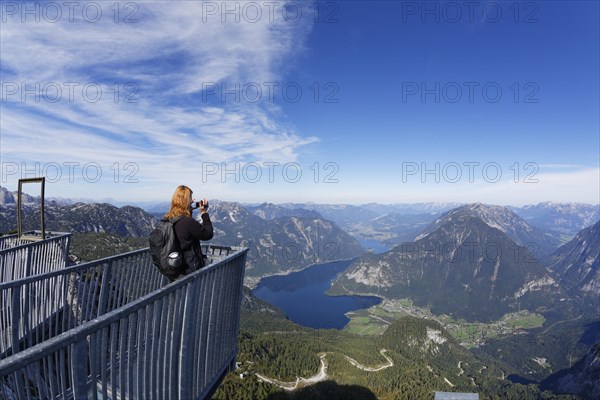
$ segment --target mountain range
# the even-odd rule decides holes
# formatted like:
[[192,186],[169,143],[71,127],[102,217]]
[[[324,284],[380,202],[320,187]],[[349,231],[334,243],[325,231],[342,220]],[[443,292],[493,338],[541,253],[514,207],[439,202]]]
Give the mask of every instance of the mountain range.
[[291,216],[309,218],[318,218],[323,219],[322,215],[316,211],[299,207],[295,208],[282,207],[282,206],[271,203],[262,203],[261,205],[255,206],[245,206],[249,211],[263,219],[267,220],[271,220],[283,217],[289,217]]
[[[272,205],[256,208],[252,211],[238,203],[214,201],[210,203],[209,211],[216,235],[209,243],[248,246],[250,250],[247,258],[246,282],[252,286],[263,276],[283,273],[302,269],[312,264],[356,257],[365,251],[359,243],[334,223],[323,218],[316,212],[304,210],[290,210]],[[48,201],[45,206],[45,222],[47,231],[79,233],[74,238],[72,245],[74,259],[86,261],[97,255],[106,255],[114,254],[115,249],[128,250],[143,247],[148,244],[134,238],[145,239],[158,222],[166,210],[153,215],[135,206],[118,207],[108,204],[86,203],[64,204]],[[0,233],[16,232],[16,205],[10,192],[3,190],[6,204],[0,206]],[[34,202],[28,202],[23,205],[23,226],[25,231],[40,228],[39,206]]]
[[417,236],[415,240],[421,239],[437,229],[442,225],[449,223],[455,218],[461,218],[466,215],[479,219],[492,228],[496,228],[504,233],[511,239],[520,246],[525,247],[534,255],[543,257],[547,256],[558,247],[559,243],[555,239],[550,236],[545,235],[542,231],[532,226],[516,214],[505,207],[476,203],[455,208],[444,214]]
[[214,242],[250,247],[246,270],[247,282],[264,276],[284,273],[302,269],[312,264],[341,259],[347,259],[356,257],[365,251],[359,243],[334,223],[323,218],[316,214],[307,214],[303,209],[296,214],[288,212],[283,216],[279,213],[268,215],[274,219],[263,219],[239,203],[223,202],[214,202],[209,209],[215,232]]
[[553,253],[550,262],[549,268],[564,287],[568,288],[569,292],[572,297],[581,296],[587,297],[589,304],[599,310],[600,284],[600,221],[593,225],[584,229],[575,236],[572,240],[560,247],[557,251]]
[[[373,240],[383,244],[389,248],[407,241],[413,241],[428,225],[447,212],[465,205],[458,203],[442,203],[384,204],[372,203],[360,205],[297,203],[286,203],[278,205],[287,208],[302,208],[318,212],[325,218],[334,222],[366,245]],[[522,219],[535,230],[533,238],[528,238],[529,244],[541,246],[537,254],[548,254],[571,239],[582,229],[591,225],[600,219],[600,205],[573,203],[559,203],[545,202],[534,205],[527,205],[520,207],[502,207],[504,213],[511,211]]]
[[528,246],[524,245],[535,231],[507,209],[479,204],[458,207],[440,217],[413,242],[402,244],[383,254],[366,254],[353,263],[344,273],[339,275],[332,289],[332,293],[346,293],[373,294],[388,298],[410,298],[419,305],[430,308],[434,314],[446,314],[469,321],[489,321],[500,318],[503,314],[524,308],[539,312],[556,305],[562,296],[562,289],[556,281],[539,262]]
[[[456,320],[491,322],[512,311],[529,310],[546,318],[543,326],[524,333],[487,341],[483,347],[468,351],[455,342],[438,322],[405,317],[390,325],[383,335],[372,340],[332,331],[316,331],[297,326],[267,304],[256,302],[248,289],[244,293],[240,359],[247,362],[249,372],[258,367],[291,379],[317,371],[320,353],[328,353],[330,375],[337,391],[387,398],[424,398],[438,389],[476,391],[492,398],[560,398],[547,393],[542,396],[536,385],[515,385],[504,379],[504,372],[518,374],[538,381],[553,373],[542,385],[556,392],[574,393],[581,398],[598,398],[598,347],[592,345],[600,340],[598,297],[600,286],[600,227],[596,206],[546,203],[518,208],[474,204],[364,205],[264,204],[247,205],[231,202],[211,201],[210,213],[216,236],[210,243],[249,246],[246,284],[254,285],[261,277],[298,270],[311,264],[339,259],[358,258],[333,282],[332,293],[374,294],[389,299],[411,298],[416,305],[429,308],[433,314],[448,314]],[[75,232],[72,248],[87,260],[146,245],[145,238],[165,211],[165,204],[156,207],[153,214],[136,206],[78,203],[66,200],[45,202],[47,230]],[[236,375],[228,380],[235,387],[222,398],[244,398],[245,394],[256,395],[256,387],[271,393],[269,399],[308,398],[317,391],[330,399],[331,382],[304,389],[291,397],[254,378],[242,383]],[[0,187],[0,234],[16,229],[15,194]],[[34,196],[24,197],[25,225],[34,229],[39,222],[39,207]],[[395,365],[377,372],[360,370],[347,361],[347,356],[367,365],[384,365],[382,347]],[[365,253],[357,238],[384,241],[391,249],[381,254]]]
[[[62,205],[48,201],[45,205],[45,227],[47,231],[66,232],[77,232],[81,233],[90,232],[112,234],[133,237],[140,237],[147,236],[152,229],[157,226],[158,221],[154,216],[137,207],[131,206],[124,206],[120,208],[109,204],[85,203],[77,203],[70,205]],[[0,232],[6,233],[17,230],[16,205],[11,203],[6,205],[0,205]],[[40,208],[36,204],[28,203],[23,205],[23,228],[25,230],[40,230]]]
[[575,203],[562,203],[544,202],[536,205],[527,205],[519,208],[509,207],[509,208],[532,225],[552,236],[562,244],[573,238],[578,232],[585,228],[590,226],[600,219],[600,206],[596,205]]
[[[246,208],[265,219],[272,219],[278,216],[308,216],[316,218],[318,214],[323,218],[333,222],[359,240],[368,247],[375,242],[379,243],[389,248],[406,241],[412,241],[429,224],[446,212],[464,205],[460,203],[406,203],[388,204],[370,203],[361,205],[339,204],[285,203],[274,205],[269,203],[257,204],[241,204]],[[527,205],[520,207],[508,206],[506,207],[551,239],[548,246],[556,248],[573,238],[580,230],[589,226],[600,219],[600,205],[574,203],[561,203],[545,202],[534,205]],[[169,208],[169,202],[155,202],[147,201],[128,204],[110,199],[106,199],[101,201],[119,207],[126,205],[137,206],[154,215],[163,215]],[[61,205],[71,205],[77,203],[93,203],[94,200],[47,197],[46,202]],[[0,186],[0,205],[16,202],[16,192],[11,192]],[[25,195],[24,203],[34,202],[36,197]]]

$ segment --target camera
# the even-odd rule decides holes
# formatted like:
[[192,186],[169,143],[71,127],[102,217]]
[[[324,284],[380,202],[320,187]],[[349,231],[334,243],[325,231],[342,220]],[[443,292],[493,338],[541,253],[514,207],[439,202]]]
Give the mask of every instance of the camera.
[[202,207],[202,206],[207,210],[209,205],[208,204],[208,200],[205,204],[203,201],[198,201],[200,202],[193,202],[191,203],[191,207],[192,209],[196,209]]

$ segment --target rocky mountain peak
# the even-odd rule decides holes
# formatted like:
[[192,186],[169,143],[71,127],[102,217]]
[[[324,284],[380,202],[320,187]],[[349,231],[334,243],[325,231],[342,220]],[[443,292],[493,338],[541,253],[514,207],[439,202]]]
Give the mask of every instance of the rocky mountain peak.
[[427,236],[437,229],[445,225],[472,218],[477,218],[484,222],[488,226],[499,230],[504,233],[519,245],[527,247],[538,256],[546,256],[556,249],[557,245],[553,239],[547,236],[540,230],[532,226],[523,219],[506,207],[494,205],[488,205],[480,203],[473,203],[456,208],[444,214],[417,236],[415,240],[419,240]]
[[505,209],[478,205],[469,205],[449,213],[440,218],[432,231],[412,243],[404,243],[383,254],[368,254],[353,263],[348,270],[337,278],[338,287],[354,293],[374,294],[388,298],[409,298],[423,306],[430,307],[433,313],[441,314],[445,313],[471,321],[486,321],[492,318],[500,318],[503,314],[524,308],[537,312],[560,300],[561,288],[525,246],[521,246],[505,232],[486,223],[482,217],[474,211],[507,213]]
[[312,218],[323,218],[317,211],[291,206],[292,207],[287,207],[270,203],[264,203],[255,207],[247,207],[254,214],[265,220],[271,220],[283,217],[294,216]]
[[[8,205],[17,203],[18,192],[16,191],[12,192],[5,188],[0,185],[0,205]],[[28,204],[33,203],[31,204],[39,203],[39,197],[32,196],[26,193],[22,193],[22,200],[23,204]]]
[[[47,203],[45,209],[46,230],[51,231],[84,233],[89,232],[113,234],[122,236],[137,237],[145,237],[157,224],[157,219],[140,208],[127,206],[121,208],[105,203],[78,203],[71,205],[61,205],[54,203]],[[4,231],[16,230],[16,207],[12,205],[0,206],[0,225]],[[39,207],[27,203],[23,208],[24,219],[23,223],[25,230],[37,228],[39,224]]]
[[0,205],[8,204],[12,204],[16,203],[16,201],[15,197],[12,192],[8,191],[9,190],[5,188],[0,186]]

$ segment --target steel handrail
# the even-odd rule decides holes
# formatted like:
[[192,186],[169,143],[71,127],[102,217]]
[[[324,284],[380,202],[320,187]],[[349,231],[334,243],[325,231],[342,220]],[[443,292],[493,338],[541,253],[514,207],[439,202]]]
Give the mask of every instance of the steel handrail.
[[[36,392],[39,397],[132,398],[163,398],[167,399],[202,398],[214,389],[226,370],[235,364],[245,261],[248,248],[214,247],[211,256],[226,249],[227,255],[213,264],[125,304],[0,361],[0,390],[11,390],[11,395],[20,398],[37,398],[31,394]],[[144,249],[127,255],[143,256],[147,264],[152,264]],[[23,278],[22,283],[40,282],[40,277]],[[115,256],[93,262],[98,264],[115,258]],[[69,268],[69,273],[81,266]],[[4,286],[16,287],[13,282]]]

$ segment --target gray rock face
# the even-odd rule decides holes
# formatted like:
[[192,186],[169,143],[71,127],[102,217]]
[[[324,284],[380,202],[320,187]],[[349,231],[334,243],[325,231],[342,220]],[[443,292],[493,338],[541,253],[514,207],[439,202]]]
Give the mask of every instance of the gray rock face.
[[247,262],[246,277],[259,277],[303,269],[312,264],[336,260],[353,258],[361,254],[363,250],[357,240],[353,238],[332,222],[322,218],[318,218],[291,216],[284,216],[273,219],[264,219],[254,214],[238,203],[232,202],[219,202],[212,205],[209,211],[215,230],[215,236],[212,242],[246,246],[250,248]]
[[551,376],[543,382],[543,386],[560,393],[576,394],[590,400],[600,398],[600,342],[590,350],[586,356],[575,364],[571,368],[559,372]]
[[[46,231],[75,232],[84,233],[89,232],[113,234],[123,236],[140,237],[147,236],[153,228],[157,226],[158,221],[155,217],[136,207],[127,206],[119,208],[108,204],[99,204],[95,203],[89,204],[79,203],[64,206],[49,202],[45,207]],[[16,210],[15,204],[0,206],[0,231],[5,233],[16,229],[17,225]],[[40,219],[38,206],[29,204],[23,207],[23,230],[39,229]]]
[[509,234],[514,237],[514,230],[500,228],[516,218],[509,212],[475,205],[466,209],[462,207],[439,218],[426,233],[414,242],[397,246],[390,251],[379,255],[367,254],[353,263],[347,271],[339,276],[334,286],[337,291],[373,294],[390,298],[411,298],[419,305],[430,307],[435,314],[448,314],[471,321],[489,321],[500,317],[505,313],[525,309],[541,312],[559,302],[562,295],[562,289],[526,246],[519,245]]
[[583,292],[591,295],[600,296],[600,221],[594,225],[583,230],[572,240],[558,249],[552,256],[551,260],[550,269],[556,273],[557,277],[575,292]]
[[476,203],[456,208],[448,212],[443,215],[416,237],[416,241],[425,237],[440,226],[457,218],[461,218],[465,216],[470,216],[478,218],[492,228],[495,228],[503,232],[520,246],[528,247],[531,252],[540,257],[547,256],[558,247],[558,242],[530,224],[506,207]]

